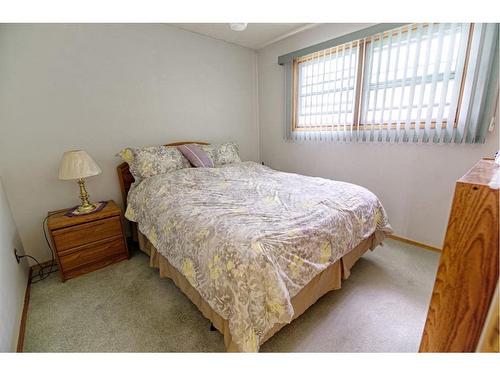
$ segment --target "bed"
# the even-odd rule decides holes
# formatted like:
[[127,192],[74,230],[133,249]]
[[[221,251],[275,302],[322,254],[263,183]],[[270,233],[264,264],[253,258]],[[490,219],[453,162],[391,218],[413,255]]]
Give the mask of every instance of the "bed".
[[[126,162],[117,167],[128,221],[132,222],[133,238],[138,241],[140,249],[150,255],[150,265],[159,269],[160,276],[170,278],[224,337],[227,351],[255,352],[269,338],[301,314],[327,292],[341,287],[342,280],[348,278],[353,265],[369,249],[374,249],[391,230],[385,211],[375,195],[362,187],[348,183],[275,171],[255,162],[240,162],[213,168],[186,168],[148,178],[135,184]],[[166,146],[190,143],[207,144],[202,142],[180,142]]]

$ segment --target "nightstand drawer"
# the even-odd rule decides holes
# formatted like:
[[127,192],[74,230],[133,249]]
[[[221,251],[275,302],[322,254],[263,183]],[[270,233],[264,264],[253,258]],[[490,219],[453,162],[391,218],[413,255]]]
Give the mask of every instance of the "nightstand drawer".
[[109,258],[113,258],[121,254],[125,257],[127,257],[127,253],[124,242],[123,236],[119,235],[110,239],[101,241],[81,247],[72,252],[67,255],[60,255],[59,258],[60,265],[65,272],[74,269],[102,261]]
[[58,252],[62,252],[65,250],[86,244],[103,239],[122,234],[121,220],[119,216],[108,218],[94,222],[77,225],[70,227],[53,231],[53,239]]

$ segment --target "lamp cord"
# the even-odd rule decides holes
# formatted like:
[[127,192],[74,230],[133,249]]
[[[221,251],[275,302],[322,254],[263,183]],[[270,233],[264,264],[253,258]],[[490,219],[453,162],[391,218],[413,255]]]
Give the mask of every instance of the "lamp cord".
[[55,262],[55,258],[53,249],[50,242],[48,238],[46,227],[47,221],[49,217],[56,213],[52,213],[47,215],[44,219],[42,223],[42,229],[46,243],[51,253],[51,261],[49,265],[42,266],[36,257],[27,254],[18,256],[20,259],[25,258],[29,258],[36,262],[38,266],[38,272],[30,277],[29,282],[33,284],[43,280],[47,278],[51,273],[57,272],[57,266],[54,270]]

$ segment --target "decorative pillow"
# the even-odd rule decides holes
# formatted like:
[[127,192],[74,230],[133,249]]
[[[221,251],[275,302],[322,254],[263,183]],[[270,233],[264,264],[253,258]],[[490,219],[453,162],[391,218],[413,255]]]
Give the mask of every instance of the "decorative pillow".
[[238,162],[242,162],[239,156],[238,144],[234,142],[225,143],[216,145],[204,145],[199,147],[204,150],[213,161],[216,166]]
[[139,148],[125,148],[118,154],[123,160],[129,164],[129,168],[136,181],[146,178],[176,170],[191,167],[189,162],[175,146],[153,146],[153,147]]
[[210,168],[214,167],[214,163],[208,154],[208,153],[201,149],[198,145],[194,144],[187,144],[185,145],[181,145],[177,147],[181,152],[189,161],[194,167],[210,167]]

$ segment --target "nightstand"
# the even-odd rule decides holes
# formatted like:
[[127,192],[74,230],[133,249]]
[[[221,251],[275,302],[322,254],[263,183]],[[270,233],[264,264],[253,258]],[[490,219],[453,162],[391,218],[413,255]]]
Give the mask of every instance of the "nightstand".
[[67,280],[93,271],[128,258],[128,252],[121,210],[111,199],[102,210],[89,214],[70,217],[64,215],[69,209],[50,212],[47,223],[59,268],[61,278],[63,282]]

